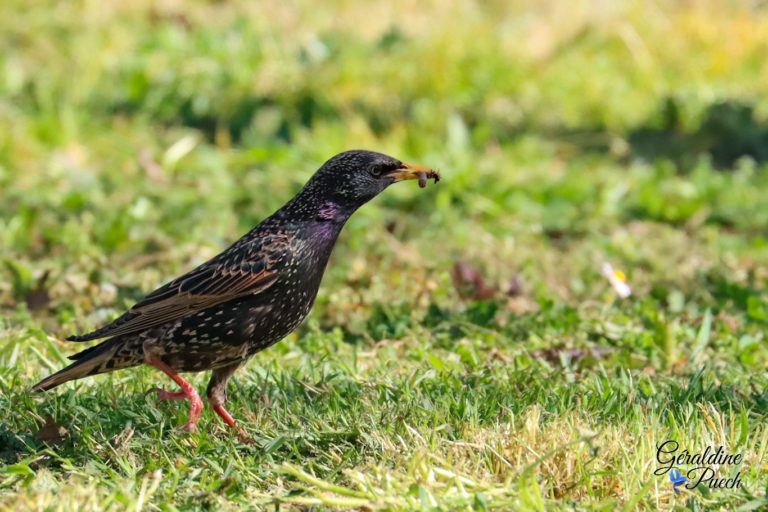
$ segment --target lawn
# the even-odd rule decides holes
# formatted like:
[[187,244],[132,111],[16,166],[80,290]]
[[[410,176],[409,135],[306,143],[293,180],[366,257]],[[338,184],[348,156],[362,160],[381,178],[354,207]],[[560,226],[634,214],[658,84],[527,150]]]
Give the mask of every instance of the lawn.
[[[768,508],[768,206],[768,8],[728,1],[510,2],[330,2],[39,1],[7,0],[0,4],[0,505],[1,510],[636,510],[754,510]],[[66,384],[47,394],[32,394],[28,388],[84,346],[62,340],[113,319],[154,288],[214,255],[290,198],[328,157],[349,148],[369,148],[440,169],[443,180],[422,190],[412,182],[396,185],[355,214],[340,237],[311,316],[293,335],[251,359],[230,384],[230,410],[255,441],[244,445],[206,407],[197,434],[177,433],[188,412],[185,403],[157,403],[148,390],[171,382],[149,367],[123,371]],[[739,488],[713,489],[704,484],[676,493],[658,458],[658,446],[671,439],[693,454],[717,447],[741,456],[740,464],[715,467],[719,478],[739,477]],[[608,263],[633,292],[623,299],[602,270]],[[201,391],[208,375],[189,375]],[[683,474],[697,464],[677,464]]]

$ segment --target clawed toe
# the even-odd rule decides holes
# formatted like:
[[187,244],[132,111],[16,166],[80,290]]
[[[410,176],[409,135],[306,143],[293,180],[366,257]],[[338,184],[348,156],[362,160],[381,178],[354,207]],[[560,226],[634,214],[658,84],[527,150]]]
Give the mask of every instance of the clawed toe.
[[238,437],[239,439],[243,444],[250,445],[255,443],[255,441],[241,426],[237,425],[236,428],[238,432]]
[[178,427],[178,430],[183,433],[194,433],[197,431],[197,427],[195,423],[194,423],[189,422],[184,425],[180,427]]
[[153,388],[148,391],[150,392],[154,392],[156,395],[158,401],[173,400],[182,400],[188,398],[186,393],[182,391],[178,392],[173,392],[161,389],[162,388]]

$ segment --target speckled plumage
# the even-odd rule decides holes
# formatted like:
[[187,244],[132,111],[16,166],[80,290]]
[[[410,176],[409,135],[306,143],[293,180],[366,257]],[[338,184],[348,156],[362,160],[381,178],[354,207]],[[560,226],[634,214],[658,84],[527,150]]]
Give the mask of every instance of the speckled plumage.
[[158,390],[161,398],[190,399],[191,407],[189,430],[194,429],[202,405],[194,390],[176,373],[213,370],[207,396],[217,413],[234,427],[234,421],[223,408],[228,380],[237,368],[251,356],[277,342],[295,329],[309,313],[316,296],[328,260],[342,227],[354,211],[394,182],[406,179],[423,179],[425,172],[437,180],[436,174],[424,168],[408,165],[382,154],[365,151],[347,151],[327,161],[294,198],[216,257],[154,291],[114,321],[88,334],[70,337],[69,341],[88,341],[103,338],[109,339],[70,357],[75,363],[34,385],[35,390],[50,389],[66,381],[147,363],[165,372],[181,386],[183,391],[176,393]]

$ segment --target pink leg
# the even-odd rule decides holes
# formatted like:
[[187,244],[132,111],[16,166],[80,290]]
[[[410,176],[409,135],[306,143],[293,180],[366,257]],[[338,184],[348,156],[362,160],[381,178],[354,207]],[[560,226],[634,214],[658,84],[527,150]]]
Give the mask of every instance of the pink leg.
[[216,413],[220,416],[227,425],[231,427],[236,427],[236,422],[228,412],[222,405],[213,405],[212,407]]
[[236,369],[240,366],[240,361],[227,366],[214,369],[207,390],[207,396],[210,404],[215,412],[228,426],[237,430],[241,441],[247,443],[251,443],[252,441],[243,428],[239,426],[229,413],[224,407],[227,397],[226,387],[229,380]]
[[240,439],[242,443],[249,444],[253,443],[253,439],[249,436],[241,426],[236,423],[236,422],[224,407],[220,404],[216,404],[212,403],[212,408],[222,419],[228,426],[237,430]]
[[178,393],[168,392],[158,393],[158,398],[163,399],[163,394],[166,394],[166,398],[175,399],[179,399],[183,398],[189,400],[190,404],[190,411],[189,420],[183,428],[184,430],[192,432],[196,430],[196,426],[203,408],[203,404],[195,388],[181,377],[178,373],[156,357],[148,357],[146,363],[162,371],[177,383],[181,387],[182,391]]

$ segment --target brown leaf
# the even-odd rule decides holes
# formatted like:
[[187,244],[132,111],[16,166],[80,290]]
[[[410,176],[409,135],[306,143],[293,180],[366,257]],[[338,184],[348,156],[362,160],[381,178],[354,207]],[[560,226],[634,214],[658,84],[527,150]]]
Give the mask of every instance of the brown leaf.
[[48,415],[46,418],[45,423],[35,435],[35,439],[40,442],[55,445],[61,444],[69,438],[69,433],[65,427],[56,423],[52,416]]
[[46,283],[51,272],[47,269],[38,280],[37,284],[34,289],[30,290],[25,296],[25,300],[27,307],[30,311],[37,311],[45,309],[49,306],[51,299]]
[[521,274],[517,274],[513,276],[509,283],[507,291],[507,296],[512,297],[517,297],[523,295],[523,280]]
[[476,299],[488,299],[494,296],[496,291],[492,288],[487,286],[483,277],[480,272],[469,264],[464,262],[458,262],[454,264],[453,275],[454,284],[461,296]]

